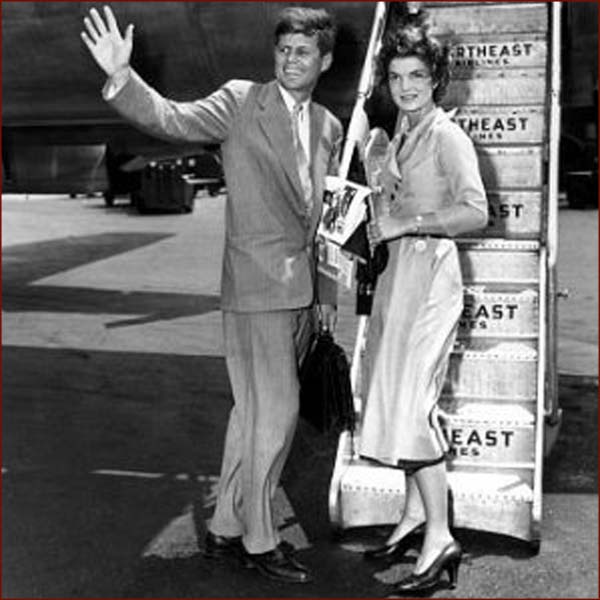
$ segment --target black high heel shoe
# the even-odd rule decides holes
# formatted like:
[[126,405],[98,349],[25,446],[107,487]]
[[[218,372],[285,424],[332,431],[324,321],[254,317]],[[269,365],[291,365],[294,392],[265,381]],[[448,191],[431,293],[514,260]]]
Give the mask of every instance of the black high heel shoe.
[[422,595],[426,593],[431,593],[441,584],[443,572],[447,570],[449,582],[449,589],[455,589],[458,577],[458,571],[462,555],[462,550],[459,543],[453,540],[445,547],[428,568],[422,573],[416,574],[412,574],[399,582],[395,588],[391,597],[399,596]]
[[385,559],[398,558],[402,556],[410,549],[415,547],[417,533],[422,529],[423,525],[422,523],[415,527],[399,540],[391,544],[386,544],[363,552],[363,559],[371,561],[376,561]]

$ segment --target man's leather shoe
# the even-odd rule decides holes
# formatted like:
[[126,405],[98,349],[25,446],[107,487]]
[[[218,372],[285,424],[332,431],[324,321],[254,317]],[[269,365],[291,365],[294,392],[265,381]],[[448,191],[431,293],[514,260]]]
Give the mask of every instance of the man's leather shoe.
[[206,533],[204,554],[208,558],[216,558],[235,557],[239,558],[243,553],[242,536],[237,536],[233,537],[216,535],[209,531]]
[[313,580],[311,575],[307,568],[295,559],[288,548],[284,550],[279,546],[273,550],[263,553],[257,554],[253,554],[246,552],[245,556],[247,566],[255,568],[263,575],[267,577],[278,581],[294,583],[307,583]]

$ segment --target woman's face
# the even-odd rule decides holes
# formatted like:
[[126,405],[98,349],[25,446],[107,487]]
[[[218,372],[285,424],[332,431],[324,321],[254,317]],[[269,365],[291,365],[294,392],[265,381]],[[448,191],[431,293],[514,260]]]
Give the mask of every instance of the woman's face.
[[388,82],[391,95],[398,108],[417,120],[434,106],[433,96],[434,84],[429,68],[421,59],[415,56],[392,58],[388,68]]

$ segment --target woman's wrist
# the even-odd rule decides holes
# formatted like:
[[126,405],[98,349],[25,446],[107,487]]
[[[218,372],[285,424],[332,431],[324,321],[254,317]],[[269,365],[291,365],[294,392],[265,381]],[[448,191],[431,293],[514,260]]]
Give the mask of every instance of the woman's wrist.
[[373,229],[370,235],[371,238],[376,239],[379,237],[378,241],[389,241],[400,238],[407,235],[418,235],[423,233],[424,220],[423,215],[419,215],[403,216],[389,216],[381,217],[372,224]]
[[422,233],[423,218],[421,214],[413,216],[406,217],[400,227],[400,231],[399,236],[408,235],[417,235]]
[[422,233],[423,218],[422,215],[418,214],[413,217],[412,228],[412,233],[417,235],[421,233]]

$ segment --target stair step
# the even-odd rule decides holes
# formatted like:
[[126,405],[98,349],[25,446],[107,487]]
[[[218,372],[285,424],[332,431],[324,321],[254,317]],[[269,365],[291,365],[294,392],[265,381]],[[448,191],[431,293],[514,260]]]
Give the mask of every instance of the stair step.
[[[430,16],[432,33],[439,35],[479,34],[484,30],[488,35],[499,33],[521,34],[534,32],[545,33],[548,28],[548,10],[545,3],[521,3],[487,2],[483,3],[431,2],[422,3]],[[456,7],[464,4],[458,11]]]
[[[472,139],[478,145],[521,144],[542,144],[544,139],[544,106],[533,106],[511,105],[506,106],[484,105],[472,105],[459,107],[452,118]],[[493,220],[497,216],[514,219],[513,226],[522,219],[531,226],[525,231],[540,234],[540,211],[542,199],[541,192],[512,191],[511,195],[516,201],[515,205],[501,207],[497,206],[497,193],[491,188],[486,190],[489,202],[490,216]],[[507,233],[514,228],[496,228],[497,234],[493,236],[489,226],[483,236],[479,230],[465,236],[470,238],[475,237],[495,237],[505,238]],[[535,216],[533,221],[530,216]],[[535,235],[531,239],[537,239]]]
[[449,409],[444,406],[441,415],[444,420],[480,424],[511,425],[521,427],[533,425],[535,421],[535,416],[531,410],[519,404],[491,404],[483,402],[472,402],[457,406]]
[[440,411],[443,431],[450,446],[452,457],[451,461],[453,466],[465,464],[488,467],[493,465],[497,468],[532,468],[534,463],[535,438],[534,415],[521,405],[492,406],[482,403],[466,405],[453,412]]
[[[501,33],[495,34],[480,33],[462,35],[453,45],[451,54],[453,76],[462,79],[476,77],[482,70],[491,69],[519,69],[541,67],[545,67],[547,60],[547,46],[545,34],[536,33],[528,33],[516,35],[512,33]],[[516,126],[509,129],[517,130]],[[525,142],[533,141],[526,138]]]
[[488,531],[510,536],[530,541],[538,536],[537,525],[533,522],[532,511],[534,496],[532,487],[515,475],[495,473],[481,474],[449,472],[447,477],[452,496],[453,516],[453,525],[457,527]]
[[443,392],[445,396],[477,398],[492,398],[512,400],[512,401],[536,399],[537,381],[537,350],[524,342],[512,342],[506,341],[491,345],[471,341],[468,347],[457,345],[451,354]]
[[[518,473],[509,473],[466,471],[450,471],[447,476],[451,493],[454,526],[497,532],[527,540],[531,539],[531,506],[533,499],[532,486]],[[398,522],[401,516],[405,497],[405,478],[402,470],[378,465],[352,455],[352,444],[349,435],[341,445],[333,475],[330,493],[330,510],[332,523],[341,528],[390,524]]]
[[476,337],[509,338],[530,338],[538,335],[538,294],[536,290],[531,288],[512,293],[503,293],[487,291],[485,286],[471,286],[464,289],[464,306],[459,323],[458,337],[467,340]]
[[454,496],[458,498],[467,497],[473,499],[479,499],[484,502],[501,503],[520,503],[533,501],[533,493],[531,487],[516,474],[494,473],[448,472],[448,482]]
[[459,258],[464,282],[468,284],[507,283],[536,284],[539,278],[539,241],[529,241],[505,240],[495,238],[470,240],[466,238],[457,239],[459,251]]

